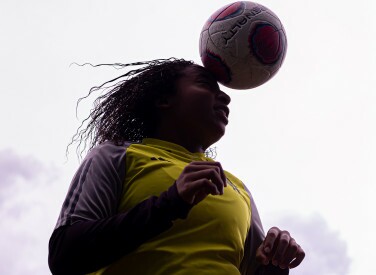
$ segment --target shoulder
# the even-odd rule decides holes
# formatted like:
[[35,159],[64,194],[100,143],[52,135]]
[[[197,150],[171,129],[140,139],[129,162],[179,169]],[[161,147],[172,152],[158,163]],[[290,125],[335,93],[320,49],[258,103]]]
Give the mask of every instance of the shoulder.
[[125,161],[126,154],[127,150],[132,143],[133,142],[125,142],[121,144],[114,144],[116,143],[110,141],[106,141],[96,146],[90,150],[84,160],[84,162],[90,161],[95,161],[101,163],[107,163],[109,162],[115,164],[119,164]]
[[106,141],[96,146],[91,149],[83,160],[76,174],[86,175],[87,173],[92,174],[96,179],[99,175],[115,173],[119,175],[120,177],[124,177],[126,157],[128,147],[133,143],[129,142],[125,142],[121,144],[117,144],[110,141]]
[[104,157],[118,157],[124,154],[126,154],[125,153],[129,146],[133,144],[132,142],[124,142],[120,144],[117,144],[111,141],[106,141],[94,147],[89,151],[87,157],[85,158]]

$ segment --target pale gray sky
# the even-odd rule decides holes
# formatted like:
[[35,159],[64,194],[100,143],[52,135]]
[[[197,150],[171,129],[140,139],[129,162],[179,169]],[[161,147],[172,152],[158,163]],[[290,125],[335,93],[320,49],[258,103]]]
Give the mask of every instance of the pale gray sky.
[[[281,1],[256,1],[272,9],[280,18],[286,30],[288,41],[287,57],[280,71],[271,81],[256,89],[243,91],[224,89],[232,98],[230,120],[226,135],[217,145],[218,159],[225,168],[243,180],[253,193],[266,227],[278,225],[291,231],[307,250],[305,263],[290,274],[349,275],[376,274],[376,267],[372,263],[376,241],[374,230],[376,223],[374,198],[376,193],[376,90],[373,86],[376,75],[376,4],[373,0],[347,1],[303,1],[299,0]],[[20,1],[2,0],[0,4],[0,66],[2,89],[0,120],[2,127],[0,138],[0,211],[1,248],[0,273],[12,275],[27,274],[49,274],[47,263],[47,243],[71,178],[79,164],[73,148],[66,162],[65,149],[80,123],[75,116],[76,99],[85,95],[89,88],[122,73],[114,69],[68,66],[73,62],[109,63],[114,62],[126,63],[174,56],[194,60],[199,64],[198,41],[201,28],[209,15],[229,1],[102,1],[96,0],[74,1]],[[78,119],[86,118],[94,96],[79,105]]]

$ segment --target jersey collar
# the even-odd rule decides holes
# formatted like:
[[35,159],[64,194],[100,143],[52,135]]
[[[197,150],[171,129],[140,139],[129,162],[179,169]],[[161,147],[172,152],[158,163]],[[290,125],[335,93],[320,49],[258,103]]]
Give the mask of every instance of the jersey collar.
[[189,155],[190,157],[191,158],[199,160],[205,160],[203,161],[210,160],[210,158],[205,157],[205,153],[198,152],[192,153],[182,146],[174,143],[163,140],[152,138],[145,138],[142,140],[142,144],[151,146],[179,154]]

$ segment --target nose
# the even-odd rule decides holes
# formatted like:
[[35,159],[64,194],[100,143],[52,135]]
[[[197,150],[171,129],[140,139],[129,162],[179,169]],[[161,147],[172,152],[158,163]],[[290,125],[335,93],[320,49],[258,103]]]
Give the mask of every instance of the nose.
[[230,96],[225,93],[226,92],[220,91],[220,93],[218,95],[218,99],[223,103],[227,105],[231,102],[231,100]]

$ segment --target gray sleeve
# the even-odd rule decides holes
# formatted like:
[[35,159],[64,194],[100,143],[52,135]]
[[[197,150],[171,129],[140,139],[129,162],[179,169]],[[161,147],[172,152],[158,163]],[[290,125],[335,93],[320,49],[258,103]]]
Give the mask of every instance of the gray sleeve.
[[256,261],[256,251],[264,239],[265,235],[259,214],[256,206],[252,196],[248,189],[244,186],[248,193],[250,198],[251,210],[251,222],[247,237],[245,243],[244,251],[244,255],[243,259],[241,263],[240,270],[242,275],[254,275],[259,264]]
[[260,264],[256,261],[256,251],[263,241],[265,237],[265,235],[262,224],[256,205],[252,196],[244,184],[244,187],[247,191],[249,195],[250,199],[251,209],[251,223],[245,243],[244,252],[244,256],[240,266],[241,275],[289,275],[289,269],[281,269],[270,264],[265,266]]
[[65,225],[69,225],[79,220],[96,220],[114,215],[117,211],[118,204],[121,197],[122,190],[122,186],[125,176],[125,164],[126,150],[129,144],[117,145],[109,142],[105,142],[92,149],[85,158],[74,176],[63,204],[61,212],[57,222],[56,228]]

